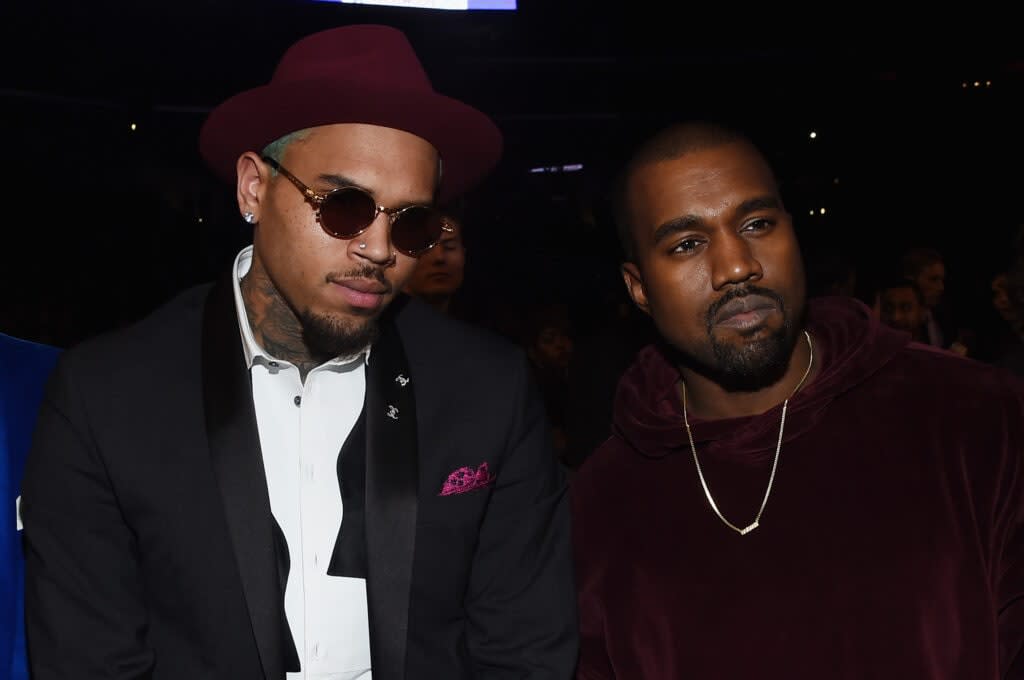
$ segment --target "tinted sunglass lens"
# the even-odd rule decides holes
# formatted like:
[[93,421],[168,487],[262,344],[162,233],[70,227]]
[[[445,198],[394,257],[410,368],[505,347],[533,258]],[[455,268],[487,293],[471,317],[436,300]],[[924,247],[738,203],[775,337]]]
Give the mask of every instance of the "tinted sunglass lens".
[[322,225],[326,231],[339,238],[348,239],[354,237],[367,227],[373,220],[376,214],[376,206],[371,196],[362,190],[354,188],[345,188],[331,193],[323,202],[320,207],[320,217]]
[[392,241],[397,250],[414,257],[438,242],[443,228],[443,222],[440,214],[431,208],[416,206],[405,209],[396,219],[392,227]]

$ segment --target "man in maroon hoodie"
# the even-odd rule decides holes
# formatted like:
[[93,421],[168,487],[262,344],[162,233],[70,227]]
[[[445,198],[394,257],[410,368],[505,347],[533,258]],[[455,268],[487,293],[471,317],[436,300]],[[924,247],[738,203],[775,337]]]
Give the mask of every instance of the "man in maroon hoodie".
[[983,680],[1024,676],[1024,545],[1023,392],[1009,377],[981,365],[910,341],[909,335],[883,327],[856,300],[832,298],[807,301],[800,250],[772,172],[761,154],[741,135],[709,124],[691,123],[668,128],[641,147],[622,174],[618,215],[627,256],[622,275],[635,305],[651,316],[664,342],[644,349],[620,382],[614,406],[614,435],[593,454],[577,475],[573,492],[581,633],[580,679],[878,678]]

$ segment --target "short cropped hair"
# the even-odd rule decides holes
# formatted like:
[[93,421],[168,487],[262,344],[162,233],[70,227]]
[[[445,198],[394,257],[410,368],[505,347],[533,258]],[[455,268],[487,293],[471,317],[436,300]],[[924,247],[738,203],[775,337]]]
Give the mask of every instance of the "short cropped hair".
[[612,191],[612,211],[622,248],[627,262],[635,257],[635,243],[628,202],[628,184],[638,169],[657,162],[677,159],[689,153],[734,144],[745,144],[764,158],[763,154],[747,136],[735,129],[716,123],[701,121],[689,121],[675,124],[663,129],[642,143],[632,155],[617,176]]

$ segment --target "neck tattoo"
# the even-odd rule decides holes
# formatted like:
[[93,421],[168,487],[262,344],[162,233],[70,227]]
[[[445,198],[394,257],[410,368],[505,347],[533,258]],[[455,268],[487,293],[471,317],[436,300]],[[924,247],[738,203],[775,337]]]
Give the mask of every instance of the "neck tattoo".
[[742,528],[734,524],[724,517],[714,500],[700,465],[687,414],[686,387],[685,382],[682,383],[682,403],[684,423],[691,450],[701,484],[708,502],[717,517],[728,527],[743,536],[748,534],[757,528],[771,492],[779,460],[789,400],[801,389],[810,373],[814,359],[813,345],[809,333],[804,331],[809,351],[809,362],[800,380],[783,404],[777,444],[768,484],[762,502],[754,520],[748,525]]
[[304,341],[301,323],[269,280],[264,277],[258,279],[250,274],[243,278],[240,283],[243,300],[254,338],[263,350],[276,359],[287,361],[297,367],[303,382],[310,371],[322,362],[319,357],[312,356]]

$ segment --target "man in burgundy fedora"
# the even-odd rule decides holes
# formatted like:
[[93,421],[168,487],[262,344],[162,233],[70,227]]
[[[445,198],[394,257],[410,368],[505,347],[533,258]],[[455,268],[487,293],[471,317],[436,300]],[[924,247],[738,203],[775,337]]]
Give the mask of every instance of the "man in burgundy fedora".
[[242,250],[221,280],[186,292],[133,327],[90,341],[65,353],[49,386],[24,479],[22,508],[27,550],[27,630],[34,678],[268,679],[566,678],[573,672],[577,641],[564,481],[549,447],[543,409],[520,351],[398,294],[420,255],[438,242],[445,225],[432,205],[463,193],[492,168],[501,154],[501,134],[486,115],[435,92],[404,35],[386,26],[350,26],[310,35],[287,50],[269,84],[234,96],[210,113],[200,135],[200,151],[215,172],[235,186],[239,212],[253,227],[253,245]]

